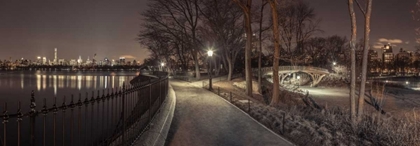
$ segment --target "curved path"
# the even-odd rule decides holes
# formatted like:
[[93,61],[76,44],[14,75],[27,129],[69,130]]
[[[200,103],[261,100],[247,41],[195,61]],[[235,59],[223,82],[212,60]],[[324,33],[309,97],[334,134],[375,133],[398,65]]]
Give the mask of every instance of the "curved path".
[[261,145],[268,146],[287,146],[292,144],[273,132],[267,129],[251,118],[246,114],[226,101],[211,92],[199,87],[200,83],[190,83],[172,80],[170,82],[176,94],[176,106],[172,123],[165,145],[174,146],[253,146]]

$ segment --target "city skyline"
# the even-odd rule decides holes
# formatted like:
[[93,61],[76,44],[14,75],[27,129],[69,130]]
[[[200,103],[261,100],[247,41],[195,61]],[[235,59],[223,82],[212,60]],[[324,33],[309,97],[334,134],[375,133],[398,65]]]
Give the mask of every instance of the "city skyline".
[[143,60],[141,59],[147,56],[146,50],[141,48],[137,40],[137,35],[140,29],[140,12],[145,9],[145,1],[140,0],[108,1],[109,0],[101,1],[97,0],[87,1],[66,1],[62,0],[56,1],[41,1],[0,1],[0,40],[3,40],[0,44],[0,58],[35,58],[38,56],[43,56],[50,58],[54,58],[53,49],[59,47],[59,58],[75,58],[80,55],[85,56],[92,56],[96,53],[98,58],[103,58],[107,56],[110,58],[117,58],[124,56],[128,59]]
[[[127,58],[125,56],[121,56],[114,58],[109,57],[105,55],[103,58],[100,58],[96,57],[96,54],[90,55],[84,56],[86,55],[79,55],[74,57],[66,58],[60,57],[58,52],[58,48],[54,48],[53,51],[53,57],[49,57],[38,55],[33,57],[25,58],[24,57],[16,58],[11,57],[7,58],[0,58],[0,61],[7,60],[15,61],[16,60],[30,60],[34,61],[45,58],[47,61],[56,62],[57,62],[62,59],[69,61],[70,60],[76,60],[81,59],[84,61],[89,60],[93,60],[93,59],[98,60],[102,60],[109,59],[111,60],[116,59],[114,60],[122,59],[128,59],[126,60],[131,61],[135,60],[138,61],[137,59],[129,57]],[[52,53],[48,53],[46,54],[50,54]],[[46,55],[49,56],[51,55]]]
[[[391,43],[394,47],[394,52],[397,52],[401,48],[412,51],[415,51],[416,41],[415,28],[420,26],[420,22],[415,22],[412,17],[411,11],[416,8],[416,0],[406,0],[402,1],[388,0],[383,0],[379,1],[374,1],[372,6],[371,27],[371,34],[370,43],[373,48],[381,53],[382,53],[381,47],[389,43]],[[319,0],[315,1],[311,0],[303,0],[306,2],[314,9],[316,16],[321,19],[320,27],[325,32],[317,35],[322,36],[329,36],[334,35],[345,36],[350,40],[350,21],[347,1],[325,0]],[[356,4],[355,6],[357,22],[357,40],[363,39],[364,27],[364,18]],[[358,0],[363,5],[365,4],[365,0]]]
[[[31,1],[1,1],[0,4],[0,33],[0,40],[3,40],[0,44],[0,58],[36,58],[36,56],[44,56],[48,58],[53,58],[54,54],[49,51],[54,48],[59,48],[63,58],[72,58],[79,55],[88,56],[92,56],[96,53],[98,58],[103,58],[107,56],[110,58],[118,58],[123,56],[129,59],[135,59],[141,61],[149,54],[146,49],[141,46],[136,39],[141,27],[142,22],[140,13],[144,11],[147,7],[147,0],[125,0],[124,2],[110,1]],[[371,45],[380,52],[379,46],[389,43],[394,44],[394,49],[405,48],[403,49],[414,51],[415,41],[415,34],[414,30],[417,26],[417,22],[413,21],[410,11],[415,8],[416,0],[400,1],[385,0],[374,2],[372,18]],[[316,34],[316,36],[327,36],[336,35],[349,37],[350,31],[350,25],[346,1],[319,0],[315,1],[305,0],[314,10],[317,18],[321,20],[319,27],[325,32]],[[358,21],[358,39],[361,39],[363,35],[363,17],[357,7],[356,9]]]

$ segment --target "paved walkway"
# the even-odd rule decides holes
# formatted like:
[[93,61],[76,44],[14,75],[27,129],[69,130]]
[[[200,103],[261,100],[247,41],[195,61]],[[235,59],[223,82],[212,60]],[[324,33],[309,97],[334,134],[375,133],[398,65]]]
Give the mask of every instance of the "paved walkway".
[[267,129],[252,119],[246,114],[216,95],[206,90],[199,87],[197,83],[190,83],[182,81],[172,80],[169,82],[172,85],[176,95],[176,106],[172,123],[166,142],[166,145],[173,146],[263,146],[261,145],[268,146],[272,145],[279,146],[287,146],[292,144]]

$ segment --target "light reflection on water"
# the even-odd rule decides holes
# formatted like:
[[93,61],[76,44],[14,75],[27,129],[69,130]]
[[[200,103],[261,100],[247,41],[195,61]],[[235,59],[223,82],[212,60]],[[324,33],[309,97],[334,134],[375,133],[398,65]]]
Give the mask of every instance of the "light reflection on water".
[[[59,102],[62,97],[66,96],[68,97],[72,94],[77,95],[80,93],[89,93],[90,96],[93,91],[114,88],[118,88],[123,85],[124,82],[128,82],[137,75],[140,73],[138,72],[71,72],[63,71],[65,72],[31,71],[19,71],[14,72],[0,72],[0,110],[4,102],[12,103],[11,106],[22,100],[22,104],[29,102],[31,91],[34,89],[35,97],[40,98],[47,98],[48,103],[53,100],[48,100],[48,98],[57,97],[57,102]],[[37,101],[42,101],[38,99]]]
[[386,78],[380,78],[377,80],[383,81],[381,82],[392,84],[396,84],[401,85],[407,88],[420,91],[420,78],[418,77],[390,77]]
[[[107,89],[121,87],[125,81],[126,84],[140,72],[69,72],[65,71],[61,72],[50,71],[25,71],[5,72],[0,71],[0,112],[4,112],[4,103],[7,102],[9,114],[16,113],[18,102],[22,102],[21,112],[26,113],[30,111],[30,107],[31,91],[34,91],[36,103],[36,110],[40,111],[45,106],[50,109],[54,103],[54,97],[56,97],[57,105],[61,106],[65,99],[67,106],[74,94],[74,100],[75,102],[80,99],[91,99],[91,97],[98,97],[98,89],[100,92],[101,97]],[[15,126],[17,128],[16,118],[11,118],[7,126],[8,131],[6,140],[11,141],[17,141],[16,135],[17,135]],[[42,120],[41,116],[37,116],[35,124],[40,128],[35,130],[35,139],[42,139]],[[22,130],[22,145],[29,145],[29,130]],[[23,129],[29,129],[29,117],[24,117],[22,121]],[[95,118],[89,119],[91,123],[100,123],[99,115],[95,115]],[[65,119],[63,117],[63,121],[67,121],[68,125],[71,121],[75,122],[75,118],[71,119],[68,113]],[[98,111],[109,108],[109,104],[102,104],[102,107],[96,106]],[[46,116],[47,124],[52,124],[52,115],[51,113]],[[47,126],[46,135],[52,135],[51,126]],[[92,132],[94,136],[100,136],[99,130],[90,132]],[[93,129],[101,129],[100,124],[93,125]],[[42,145],[42,140],[36,140],[36,145]],[[70,132],[71,126],[66,125],[66,130],[62,130]],[[52,145],[52,140],[47,140],[47,145]],[[60,120],[63,116],[63,114],[57,114],[62,117],[57,119],[60,124]],[[70,143],[70,139],[68,137],[65,143]],[[3,126],[0,126],[0,131],[4,131]],[[44,106],[43,99],[46,98],[46,102]],[[85,117],[84,113],[83,111],[81,117]],[[1,132],[0,137],[3,137],[3,132]],[[93,96],[91,91],[95,91]],[[59,137],[57,141],[62,141]],[[66,136],[71,134],[67,132]],[[82,125],[82,129],[86,125]],[[85,113],[91,113],[90,111]]]

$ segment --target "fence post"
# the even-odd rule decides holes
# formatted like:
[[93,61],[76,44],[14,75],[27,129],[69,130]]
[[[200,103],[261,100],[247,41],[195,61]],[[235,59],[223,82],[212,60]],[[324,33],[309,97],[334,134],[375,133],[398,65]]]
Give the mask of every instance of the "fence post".
[[151,108],[152,104],[151,101],[152,87],[151,78],[149,78],[149,122],[151,122]]
[[43,146],[47,145],[46,144],[46,118],[48,111],[47,112],[46,102],[46,98],[44,98],[44,102],[43,100],[44,103],[43,107],[41,111],[43,116]]
[[7,101],[4,105],[3,118],[4,133],[3,137],[4,135],[3,142],[3,146],[6,146],[7,144],[7,123],[9,118],[7,108]]
[[17,143],[18,141],[17,145],[20,146],[21,136],[21,123],[23,116],[22,112],[21,111],[21,103],[20,99],[18,104],[17,119],[18,129],[17,133],[18,133],[17,135],[18,139]]
[[91,132],[90,133],[91,145],[94,145],[93,136],[94,130],[93,126],[94,127],[93,125],[94,121],[93,123],[94,115],[94,103],[95,105],[94,91],[92,91],[92,96],[90,100],[92,106],[91,107],[91,114],[90,118],[91,118],[90,126],[91,130],[90,128]]
[[78,140],[77,144],[80,145],[82,145],[81,142],[82,144],[81,139],[81,110],[82,110],[81,108],[83,104],[82,105],[81,97],[82,99],[81,94],[80,92],[79,94],[79,98],[77,104],[79,113],[78,111],[78,138],[77,142]]
[[285,132],[285,118],[286,114],[284,111],[283,115],[282,124],[282,129],[284,135]]
[[53,146],[56,146],[56,115],[58,111],[56,104],[56,97],[54,97],[53,112]]
[[250,99],[248,97],[248,114],[250,114]]
[[161,90],[162,86],[162,80],[160,75],[159,77],[159,105],[161,105],[163,100],[162,99],[162,88]]
[[70,123],[70,144],[71,146],[75,143],[73,143],[74,139],[74,126],[73,128],[74,122],[74,115],[73,117],[74,113],[73,114],[74,110],[74,100],[73,102],[74,97],[72,93],[71,95],[71,99],[69,107],[70,109],[70,120],[71,118]]
[[87,128],[89,127],[87,125],[88,121],[87,123],[88,119],[88,106],[89,102],[88,97],[88,92],[86,92],[86,96],[83,102],[83,103],[85,106],[85,118],[84,122],[85,128],[84,127],[85,136],[82,138],[85,140],[83,140],[87,145],[87,139],[89,135],[88,136],[88,132]]
[[122,96],[122,145],[124,146],[125,142],[125,115],[124,110],[125,104],[124,100],[125,102],[125,82],[123,83]]
[[32,89],[31,95],[31,99],[30,110],[31,108],[30,115],[30,145],[33,146],[35,145],[35,119],[37,112],[35,108],[36,108],[36,105],[34,96],[34,92]]
[[62,118],[62,145],[64,146],[65,144],[65,115],[67,107],[66,104],[66,96],[64,96],[62,105],[61,107],[63,115]]

